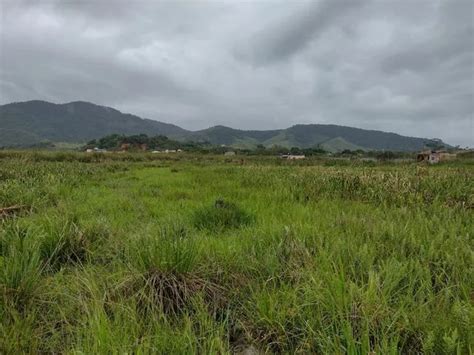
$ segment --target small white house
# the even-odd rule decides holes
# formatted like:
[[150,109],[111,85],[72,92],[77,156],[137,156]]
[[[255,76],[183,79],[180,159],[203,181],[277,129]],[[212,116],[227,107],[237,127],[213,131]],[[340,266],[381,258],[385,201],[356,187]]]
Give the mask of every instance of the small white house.
[[234,156],[236,153],[233,151],[228,151],[223,154],[226,156]]

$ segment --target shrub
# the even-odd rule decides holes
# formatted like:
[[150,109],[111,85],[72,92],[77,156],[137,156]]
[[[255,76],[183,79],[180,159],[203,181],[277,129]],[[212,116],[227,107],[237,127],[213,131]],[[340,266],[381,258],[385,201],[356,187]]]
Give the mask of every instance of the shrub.
[[147,272],[151,270],[157,269],[164,272],[173,272],[182,273],[187,272],[193,269],[195,265],[199,250],[199,246],[195,238],[189,235],[187,228],[180,223],[170,223],[161,227],[157,234],[149,234],[137,237],[130,241],[126,248],[126,252],[128,263],[140,272]]

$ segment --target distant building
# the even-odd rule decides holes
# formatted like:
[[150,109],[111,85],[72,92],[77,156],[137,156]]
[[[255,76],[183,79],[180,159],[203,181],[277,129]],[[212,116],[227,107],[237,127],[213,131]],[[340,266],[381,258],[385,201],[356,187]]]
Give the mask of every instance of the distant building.
[[417,154],[417,161],[420,162],[427,162],[430,164],[436,164],[442,161],[450,160],[456,158],[457,155],[454,153],[450,153],[446,151],[436,151],[426,150],[428,151],[423,151]]
[[226,156],[234,156],[236,153],[233,151],[228,151],[223,154]]
[[143,143],[139,144],[140,143],[122,143],[120,146],[120,150],[123,151],[136,150],[147,151],[148,149],[148,148],[147,144]]
[[120,147],[121,150],[123,151],[127,151],[129,150],[131,145],[128,143],[122,143]]

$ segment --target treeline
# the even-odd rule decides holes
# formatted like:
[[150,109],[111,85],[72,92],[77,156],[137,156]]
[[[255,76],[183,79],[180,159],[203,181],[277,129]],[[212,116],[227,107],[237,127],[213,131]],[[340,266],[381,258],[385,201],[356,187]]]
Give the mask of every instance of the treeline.
[[280,155],[284,154],[301,155],[309,156],[318,155],[324,155],[329,153],[319,147],[303,148],[294,147],[290,148],[276,145],[275,146],[267,147],[259,143],[254,149],[237,149],[240,153],[255,155]]
[[229,151],[234,151],[240,154],[249,155],[268,155],[293,154],[298,155],[302,154],[306,156],[327,154],[328,152],[318,147],[312,148],[300,148],[296,147],[290,148],[279,146],[266,147],[260,144],[253,148],[237,148],[221,145],[214,145],[209,142],[179,141],[170,139],[164,135],[150,136],[143,134],[129,136],[117,134],[113,134],[100,138],[89,141],[83,148],[84,150],[96,148],[110,150],[119,150],[126,144],[128,150],[158,150],[170,149],[174,150],[181,149],[185,151],[218,154],[223,154]]
[[345,150],[336,153],[332,153],[325,150],[318,146],[307,148],[294,147],[290,148],[279,146],[266,147],[260,144],[253,148],[237,148],[225,146],[214,145],[208,142],[179,141],[170,139],[164,135],[150,136],[145,134],[133,135],[129,136],[117,134],[113,134],[101,138],[89,141],[83,148],[84,150],[96,148],[110,150],[121,150],[126,145],[126,150],[176,150],[180,149],[189,152],[197,152],[205,154],[223,154],[229,151],[234,151],[239,154],[244,155],[251,155],[272,156],[286,154],[312,156],[327,156],[352,158],[363,157],[373,158],[379,160],[390,160],[404,158],[409,158],[413,156],[412,152],[373,151],[355,150]]
[[83,148],[86,149],[96,148],[110,150],[119,150],[123,145],[127,145],[130,150],[138,149],[143,150],[144,147],[146,150],[179,149],[191,151],[198,151],[211,145],[205,142],[204,143],[192,142],[182,142],[170,139],[166,136],[160,135],[150,137],[145,134],[127,136],[118,134],[113,134],[101,138],[89,141]]

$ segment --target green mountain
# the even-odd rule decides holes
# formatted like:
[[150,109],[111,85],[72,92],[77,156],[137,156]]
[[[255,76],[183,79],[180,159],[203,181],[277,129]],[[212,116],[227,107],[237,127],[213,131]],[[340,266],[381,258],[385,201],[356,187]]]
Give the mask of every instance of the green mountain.
[[45,141],[60,142],[81,143],[115,133],[129,135],[144,133],[148,135],[163,135],[179,140],[205,141],[218,145],[224,145],[242,148],[251,148],[258,145],[307,148],[318,146],[328,151],[355,150],[374,150],[413,151],[423,149],[427,143],[442,143],[442,141],[402,136],[397,134],[342,126],[313,124],[305,125],[296,125],[286,129],[270,130],[240,130],[222,126],[217,126],[198,131],[189,131],[174,125],[127,114],[111,108],[80,101],[63,104],[55,104],[43,101],[27,101],[0,106],[0,147],[29,146]]
[[115,109],[80,101],[63,104],[57,104],[41,101],[29,101],[27,102],[13,103],[0,106],[0,146],[25,146],[35,144],[46,140],[54,142],[84,142],[94,138],[99,138],[112,133],[119,133],[127,135],[145,133],[152,135],[162,134],[167,135],[176,135],[188,132],[174,125],[141,118],[130,114],[125,114]]
[[372,130],[367,130],[349,127],[333,125],[309,124],[307,125],[296,125],[286,129],[277,130],[255,131],[238,130],[222,126],[217,126],[191,133],[185,138],[197,141],[208,141],[214,144],[222,144],[242,148],[250,148],[260,144],[268,147],[275,146],[308,148],[318,146],[330,152],[336,152],[346,150],[380,150],[403,151],[415,151],[425,149],[428,142],[450,146],[438,140],[402,136],[398,134]]
[[276,130],[261,131],[249,130],[240,130],[222,126],[215,126],[207,129],[194,132],[190,132],[186,138],[187,139],[198,141],[207,141],[212,143],[212,144],[233,146],[243,148],[251,148],[269,139],[280,131]]
[[320,143],[320,147],[324,150],[331,152],[338,152],[346,150],[356,151],[354,150],[365,150],[365,148],[361,146],[356,145],[347,141],[344,138],[338,137],[327,140],[321,144]]

